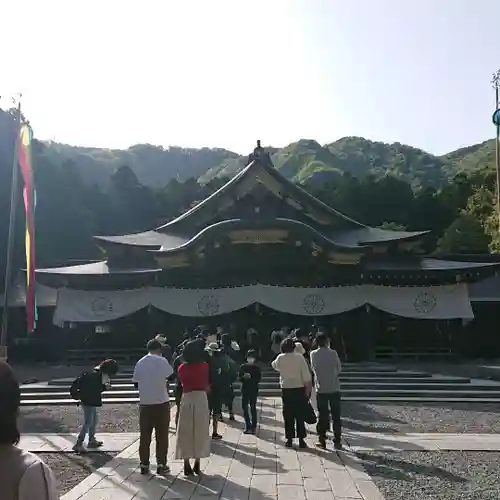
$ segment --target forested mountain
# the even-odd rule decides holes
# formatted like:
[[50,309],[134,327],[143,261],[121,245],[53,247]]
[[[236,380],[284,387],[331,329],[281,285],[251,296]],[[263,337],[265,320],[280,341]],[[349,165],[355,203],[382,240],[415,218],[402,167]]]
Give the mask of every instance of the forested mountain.
[[[378,177],[390,174],[409,183],[414,187],[427,186],[439,187],[442,183],[448,181],[459,170],[458,163],[461,158],[438,157],[415,148],[397,143],[391,144],[371,141],[358,137],[345,137],[330,144],[320,145],[317,141],[302,139],[283,148],[273,150],[272,158],[275,165],[284,175],[299,183],[308,184],[322,183],[345,173],[358,177],[362,177],[369,174]],[[245,162],[241,159],[232,159],[212,169],[200,178],[202,182],[217,177],[230,177],[244,166]]]
[[[301,140],[279,149],[269,148],[276,168],[331,206],[368,225],[415,230],[431,229],[434,237],[429,242],[428,251],[477,253],[500,249],[494,201],[494,141],[489,141],[438,157],[400,143],[386,144],[357,137],[347,137],[323,146],[313,140]],[[135,145],[124,151],[73,147],[50,142],[34,141],[32,152],[37,190],[36,228],[38,266],[51,266],[101,257],[92,240],[93,234],[116,234],[146,230],[168,221],[213,192],[246,164],[247,158],[223,149],[203,149],[165,148],[148,145]],[[0,110],[0,278],[3,285],[9,212],[9,197],[12,167],[12,149],[15,124],[12,116]],[[16,268],[23,266],[23,231],[24,221],[21,192],[19,186],[16,252]]]
[[134,145],[125,150],[116,150],[78,147],[52,142],[45,142],[45,154],[51,162],[61,164],[69,162],[73,163],[83,181],[98,184],[103,186],[107,185],[114,171],[124,165],[129,166],[142,184],[149,186],[164,185],[174,178],[182,182],[190,178],[197,178],[202,175],[208,170],[219,165],[224,161],[240,158],[237,154],[224,149],[212,148],[204,148],[198,149],[174,147],[165,148],[146,144],[140,144]]

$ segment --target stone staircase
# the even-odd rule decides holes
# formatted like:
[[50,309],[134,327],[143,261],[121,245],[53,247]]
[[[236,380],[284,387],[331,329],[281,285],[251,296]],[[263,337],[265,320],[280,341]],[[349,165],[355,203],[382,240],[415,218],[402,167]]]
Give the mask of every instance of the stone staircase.
[[[440,376],[422,372],[402,371],[390,366],[379,364],[361,363],[363,364],[344,364],[341,379],[342,397],[344,401],[357,401],[370,403],[387,402],[447,402],[500,403],[500,383],[487,380],[473,380],[466,378]],[[69,388],[73,379],[60,379],[44,383],[28,384],[21,387],[21,406],[56,405],[72,405],[78,403],[69,396]],[[112,379],[112,389],[103,394],[104,404],[138,403],[138,392],[131,382],[132,370],[125,370]],[[260,390],[261,397],[276,397],[280,395],[279,382],[279,375],[269,367],[264,367]],[[240,395],[239,383],[235,383],[236,396]]]

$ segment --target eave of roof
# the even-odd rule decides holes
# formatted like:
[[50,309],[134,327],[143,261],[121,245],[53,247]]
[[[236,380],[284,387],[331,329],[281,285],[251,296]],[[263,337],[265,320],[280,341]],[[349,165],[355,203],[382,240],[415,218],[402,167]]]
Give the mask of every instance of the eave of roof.
[[366,269],[374,271],[430,271],[462,272],[486,270],[500,267],[500,264],[496,263],[466,262],[452,261],[424,257],[422,258],[383,260],[378,260],[373,262],[369,262],[365,264]]
[[260,171],[264,171],[271,176],[300,201],[317,209],[341,219],[351,225],[353,229],[340,230],[329,235],[322,235],[328,240],[332,241],[335,245],[347,247],[384,244],[398,241],[411,241],[425,236],[429,231],[408,232],[404,231],[394,231],[369,227],[339,212],[315,197],[285,177],[270,163],[259,161],[253,161],[214,193],[178,217],[154,230],[119,236],[94,236],[96,240],[103,243],[141,247],[152,250],[173,250],[184,247],[199,236],[204,231],[194,234],[186,234],[186,228],[179,228],[181,222],[185,221],[201,210],[210,210],[210,206],[215,203],[218,198],[232,189],[245,178],[253,175],[257,178]]
[[145,249],[158,249],[162,247],[175,248],[185,244],[193,236],[184,236],[160,233],[155,230],[138,233],[134,233],[125,235],[111,236],[94,236],[94,239],[103,242],[121,245],[142,247]]
[[302,222],[290,219],[276,218],[269,221],[241,219],[231,219],[218,222],[203,229],[182,245],[174,248],[163,247],[158,250],[149,250],[153,253],[166,253],[183,251],[202,240],[217,232],[226,233],[232,230],[273,229],[289,229],[299,231],[313,239],[319,242],[343,251],[353,251],[368,250],[369,246],[352,245],[348,245],[340,243],[329,238],[309,225]]
[[187,219],[200,210],[205,208],[213,203],[223,194],[230,190],[245,178],[258,173],[259,169],[262,169],[285,187],[289,191],[301,198],[307,200],[308,203],[357,227],[367,227],[362,224],[335,210],[280,174],[273,165],[262,161],[253,161],[225,184],[211,195],[175,219],[155,229],[160,232],[169,231],[179,224],[178,223]]
[[81,265],[53,268],[36,269],[36,274],[67,275],[93,276],[98,275],[126,275],[137,274],[135,275],[156,274],[162,270],[158,268],[118,268],[109,266],[107,261],[101,261]]
[[331,234],[331,238],[337,242],[349,245],[374,245],[387,243],[391,243],[399,241],[409,241],[419,239],[430,233],[430,231],[416,231],[412,232],[406,231],[395,231],[365,226],[365,227],[354,229],[337,231]]

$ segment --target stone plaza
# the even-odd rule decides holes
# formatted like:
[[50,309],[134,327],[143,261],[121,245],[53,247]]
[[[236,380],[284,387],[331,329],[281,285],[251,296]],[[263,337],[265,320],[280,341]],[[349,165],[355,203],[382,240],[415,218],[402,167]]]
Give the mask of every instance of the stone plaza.
[[[105,442],[101,451],[119,453],[102,467],[90,475],[63,496],[63,500],[130,500],[134,499],[163,500],[197,499],[252,500],[320,500],[324,499],[349,500],[384,500],[383,496],[365,469],[358,454],[365,452],[385,453],[419,451],[434,452],[494,452],[500,449],[500,434],[444,433],[400,433],[394,434],[345,430],[343,440],[344,450],[336,452],[331,442],[325,452],[314,447],[315,436],[312,427],[308,442],[310,448],[306,450],[286,449],[283,445],[283,427],[280,398],[263,398],[259,405],[260,425],[257,435],[244,435],[241,417],[222,425],[223,440],[212,444],[211,458],[202,461],[203,474],[199,477],[185,478],[182,473],[182,462],[173,460],[175,444],[175,430],[172,422],[169,458],[171,472],[164,477],[153,474],[141,475],[138,468],[138,433],[104,433],[99,436]],[[70,453],[74,438],[73,434],[24,434],[20,446],[30,451],[46,453]]]

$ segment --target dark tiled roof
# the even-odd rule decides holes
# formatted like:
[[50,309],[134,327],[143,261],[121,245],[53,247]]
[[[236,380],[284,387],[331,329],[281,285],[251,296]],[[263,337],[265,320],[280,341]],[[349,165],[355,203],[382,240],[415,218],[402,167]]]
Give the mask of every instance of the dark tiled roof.
[[264,228],[279,229],[286,229],[295,231],[303,237],[316,240],[320,243],[339,248],[347,251],[352,250],[361,250],[363,247],[356,245],[349,245],[338,242],[329,238],[309,225],[302,222],[290,219],[278,218],[268,220],[231,219],[218,222],[205,228],[195,235],[181,246],[172,248],[170,247],[162,247],[158,252],[164,252],[179,251],[197,242],[210,233],[219,232],[223,235],[231,230]]
[[161,233],[155,230],[118,236],[95,236],[94,238],[98,240],[116,244],[138,246],[152,249],[161,247],[170,248],[175,248],[183,245],[190,240],[192,236],[183,236]]
[[179,226],[179,223],[188,219],[201,210],[210,210],[211,207],[216,204],[221,195],[230,191],[243,180],[254,175],[258,178],[258,173],[263,170],[274,178],[292,198],[296,198],[300,202],[314,206],[322,211],[336,216],[353,227],[364,227],[362,224],[337,211],[321,201],[291,181],[286,178],[275,169],[273,165],[263,162],[254,161],[237,174],[224,185],[204,200],[180,216],[166,224],[157,228],[157,231],[167,233]]
[[340,243],[351,245],[365,245],[387,243],[404,240],[409,240],[419,238],[429,233],[429,231],[418,231],[414,232],[402,231],[395,231],[365,226],[365,227],[341,231],[337,231],[331,234],[332,239]]
[[379,259],[373,262],[368,262],[365,266],[368,270],[393,271],[456,271],[487,270],[498,266],[498,264],[492,263],[468,262],[450,261],[431,258],[422,258],[415,257],[406,259]]
[[190,228],[196,225],[193,220],[201,210],[212,213],[222,195],[232,191],[243,180],[254,177],[257,182],[260,173],[264,172],[273,178],[281,187],[281,196],[292,198],[296,200],[305,207],[312,207],[322,213],[334,216],[349,228],[322,236],[340,246],[357,246],[370,245],[401,240],[410,240],[424,236],[428,232],[424,231],[417,232],[393,231],[368,227],[337,211],[316,198],[296,184],[286,178],[275,169],[271,163],[254,161],[241,171],[214,193],[180,216],[166,224],[161,226],[154,230],[119,236],[95,236],[98,241],[114,244],[138,246],[150,249],[157,249],[172,250],[187,244],[191,240],[195,240],[200,233],[189,234]]
[[41,274],[64,275],[79,275],[83,276],[88,275],[88,276],[99,275],[112,275],[149,274],[154,274],[160,271],[160,269],[142,268],[137,269],[131,268],[122,268],[110,267],[106,261],[102,261],[100,262],[95,262],[87,264],[73,266],[53,268],[37,269],[37,273]]

